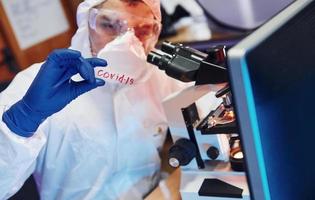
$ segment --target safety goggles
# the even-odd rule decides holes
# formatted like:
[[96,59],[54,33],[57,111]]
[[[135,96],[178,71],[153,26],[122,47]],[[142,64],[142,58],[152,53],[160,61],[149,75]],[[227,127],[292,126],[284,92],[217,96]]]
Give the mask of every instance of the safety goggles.
[[89,17],[89,27],[102,36],[107,37],[116,37],[125,33],[129,30],[133,30],[140,41],[144,42],[153,38],[158,37],[161,27],[161,23],[154,19],[139,17],[126,12],[122,12],[105,9],[98,9],[94,8],[90,10]]

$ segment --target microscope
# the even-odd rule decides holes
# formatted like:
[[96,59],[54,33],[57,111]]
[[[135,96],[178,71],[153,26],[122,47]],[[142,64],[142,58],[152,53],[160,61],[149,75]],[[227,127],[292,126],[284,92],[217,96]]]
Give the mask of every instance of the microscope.
[[244,199],[250,199],[249,195],[249,191],[244,171],[243,158],[237,126],[233,109],[232,96],[228,82],[228,77],[226,61],[226,54],[224,46],[218,46],[211,48],[205,53],[180,44],[173,44],[169,42],[163,42],[160,50],[151,51],[147,57],[147,61],[163,70],[169,76],[177,80],[184,82],[194,82],[194,84],[182,90],[170,95],[163,100],[163,105],[166,115],[170,131],[174,144],[169,150],[169,163],[173,168],[181,167],[181,175],[180,192],[183,200],[202,199],[206,200],[219,199],[223,200]]

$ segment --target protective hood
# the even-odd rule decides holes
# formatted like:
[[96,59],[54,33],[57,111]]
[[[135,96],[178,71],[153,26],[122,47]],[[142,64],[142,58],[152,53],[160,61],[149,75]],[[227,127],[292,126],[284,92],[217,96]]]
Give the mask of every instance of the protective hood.
[[[106,1],[107,0],[85,0],[85,1],[81,3],[78,7],[77,12],[77,24],[78,28],[74,36],[72,37],[71,46],[72,47],[69,48],[77,50],[82,52],[83,57],[92,57],[90,46],[89,35],[88,22],[89,10],[94,7]],[[160,0],[142,0],[143,2],[149,6],[157,20],[161,21]]]

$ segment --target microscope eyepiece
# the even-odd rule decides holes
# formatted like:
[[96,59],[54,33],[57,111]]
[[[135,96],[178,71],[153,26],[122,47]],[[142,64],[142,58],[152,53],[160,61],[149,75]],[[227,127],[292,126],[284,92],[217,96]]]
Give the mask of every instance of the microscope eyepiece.
[[160,68],[158,69],[165,70],[167,66],[171,59],[171,57],[165,54],[161,54],[157,52],[153,51],[152,51],[148,54],[147,58],[147,62],[157,66]]
[[161,50],[155,50],[150,52],[147,57],[147,62],[148,62],[159,67],[159,69],[164,71],[169,76],[183,82],[187,82],[196,81],[196,85],[207,84],[213,84],[222,83],[227,81],[227,72],[225,66],[225,52],[223,47],[218,47],[211,51],[207,54],[192,48],[183,45],[179,43],[174,44],[170,42],[163,42],[161,46]]
[[173,55],[175,53],[176,49],[176,48],[178,45],[177,46],[171,43],[171,42],[166,41],[162,43],[161,50],[162,51],[168,54]]
[[149,53],[147,57],[147,62],[148,62],[154,65],[158,65],[162,56],[162,55],[154,51],[153,51],[149,52]]

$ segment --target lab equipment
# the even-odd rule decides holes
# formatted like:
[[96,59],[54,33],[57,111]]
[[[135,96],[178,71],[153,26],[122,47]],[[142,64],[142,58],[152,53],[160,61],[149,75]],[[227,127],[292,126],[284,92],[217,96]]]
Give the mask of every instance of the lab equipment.
[[209,49],[208,55],[204,53],[188,47],[181,44],[173,44],[169,42],[164,42],[161,47],[161,51],[151,51],[148,55],[147,60],[148,62],[158,66],[162,70],[169,76],[178,80],[185,82],[189,82],[196,81],[196,85],[208,83],[216,84],[217,83],[227,82],[228,78],[225,65],[225,50],[223,46],[218,46],[217,48]]
[[312,104],[315,100],[313,89],[315,82],[314,54],[315,34],[315,2],[307,0],[296,1],[264,25],[234,47],[228,51],[230,77],[236,111],[240,128],[247,165],[247,173],[252,197],[257,200],[273,199],[280,200],[315,199],[314,188],[315,173],[313,169],[314,163],[313,141],[315,140],[314,131],[314,108]]
[[[242,194],[242,198],[261,200],[275,199],[279,200],[314,199],[313,185],[315,174],[310,166],[314,165],[312,148],[314,139],[313,129],[314,117],[313,107],[308,105],[315,100],[315,96],[312,90],[315,78],[313,45],[315,41],[314,35],[315,1],[304,0],[294,2],[280,13],[234,47],[228,51],[228,67],[232,92],[234,101],[231,105],[235,111],[241,139],[241,146],[231,145],[230,161],[234,163],[234,171],[242,170],[237,162],[244,156],[246,177],[250,192],[246,188],[242,191],[230,188],[233,194]],[[208,172],[199,167],[193,170],[182,167],[183,175],[181,186],[181,193],[184,198],[190,199],[214,199],[218,197],[218,193],[206,191],[201,187],[214,181],[217,185],[222,183],[214,179],[210,181],[206,178],[199,182],[195,181],[192,174],[205,174],[212,177],[216,170]],[[201,134],[195,131],[195,123],[191,123],[190,119],[198,119],[195,114],[195,107],[187,119],[181,112],[173,114],[169,112],[170,129],[173,136],[180,134],[188,136],[194,135],[198,144],[194,154],[197,159],[201,144],[198,138]],[[180,95],[174,94],[165,100],[168,110],[181,109],[184,101],[188,105],[195,101],[192,97],[199,98],[201,89],[196,87],[190,96],[181,96],[170,105],[168,101]],[[171,164],[176,166],[181,164],[173,158]],[[209,119],[210,124],[216,124],[216,120]],[[180,127],[188,127],[185,134]],[[186,66],[187,62],[183,62],[182,68]],[[230,140],[235,137],[232,133]],[[213,142],[208,138],[207,143]],[[206,198],[204,194],[211,195]],[[245,183],[245,174],[243,175]]]
[[[195,85],[167,97],[163,102],[164,110],[166,114],[170,131],[174,144],[169,151],[169,164],[174,167],[181,167],[182,171],[180,191],[183,200],[198,199],[216,199],[219,197],[233,199],[249,199],[249,192],[245,174],[240,167],[231,166],[229,161],[231,157],[235,158],[235,148],[230,144],[231,138],[235,138],[238,132],[232,104],[232,97],[228,83],[225,47],[219,46],[211,48],[205,53],[196,50],[180,44],[173,44],[169,42],[164,42],[161,47],[161,50],[152,51],[147,57],[147,61],[157,66],[171,77],[184,82],[190,82],[195,81]],[[243,160],[237,155],[238,161]],[[231,146],[234,152],[230,152],[230,146]],[[237,164],[242,166],[242,162]]]

